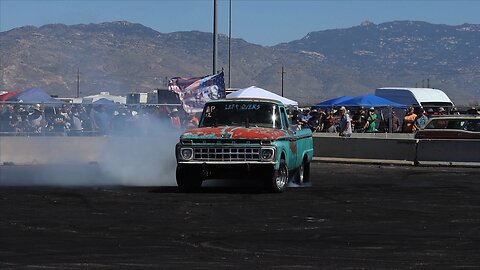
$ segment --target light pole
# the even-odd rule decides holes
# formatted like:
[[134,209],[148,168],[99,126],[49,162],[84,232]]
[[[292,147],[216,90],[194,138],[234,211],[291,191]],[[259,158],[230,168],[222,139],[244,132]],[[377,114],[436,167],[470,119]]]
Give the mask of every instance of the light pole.
[[218,1],[216,0],[214,0],[214,7],[213,34],[213,70],[212,75],[216,74],[217,68],[216,66],[218,53],[217,50],[218,45],[217,30],[217,13]]
[[282,64],[281,77],[281,96],[284,97],[284,77],[285,71],[284,72],[284,67]]
[[76,87],[77,92],[76,97],[79,98],[80,94],[80,78],[79,71],[79,67],[77,67],[77,89]]

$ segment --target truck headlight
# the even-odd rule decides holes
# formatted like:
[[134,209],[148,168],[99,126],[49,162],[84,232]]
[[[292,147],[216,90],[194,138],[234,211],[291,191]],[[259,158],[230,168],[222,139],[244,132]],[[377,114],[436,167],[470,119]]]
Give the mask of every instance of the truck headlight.
[[274,149],[272,148],[262,148],[261,151],[261,159],[264,160],[272,160],[274,155]]
[[181,148],[180,151],[180,155],[183,160],[191,160],[193,157],[193,149],[191,148]]

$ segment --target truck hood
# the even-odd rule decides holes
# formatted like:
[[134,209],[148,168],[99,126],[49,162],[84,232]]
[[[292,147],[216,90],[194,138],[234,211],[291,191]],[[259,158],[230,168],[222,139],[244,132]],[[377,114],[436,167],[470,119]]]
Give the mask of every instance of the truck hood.
[[225,126],[221,127],[206,127],[193,129],[189,130],[182,134],[181,139],[197,139],[201,138],[220,139],[251,139],[270,140],[274,140],[283,137],[287,136],[287,133],[283,130],[269,128],[251,127],[252,128],[238,127]]

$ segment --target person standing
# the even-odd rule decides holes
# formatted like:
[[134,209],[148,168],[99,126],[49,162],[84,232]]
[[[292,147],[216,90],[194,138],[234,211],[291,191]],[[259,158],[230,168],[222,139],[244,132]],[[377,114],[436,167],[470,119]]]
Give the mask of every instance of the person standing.
[[369,110],[366,124],[365,129],[367,133],[375,133],[377,130],[376,125],[377,115],[375,112],[374,106],[373,108],[372,106]]
[[52,126],[52,135],[60,136],[64,136],[66,135],[65,131],[66,131],[67,120],[64,114],[62,114],[62,110],[61,110],[57,108],[55,110],[55,115],[52,116],[50,125]]
[[415,122],[417,116],[414,112],[414,108],[413,107],[409,107],[404,117],[403,126],[403,131],[407,133],[412,133],[416,131]]
[[359,107],[356,112],[353,116],[352,118],[352,122],[354,127],[354,132],[357,133],[361,133],[365,132],[364,128],[366,124],[367,118],[365,111],[363,107]]
[[330,110],[326,110],[326,114],[322,119],[322,127],[323,125],[322,131],[325,132],[332,133],[336,132],[335,127],[335,118],[332,114],[332,111]]
[[71,124],[69,134],[74,135],[81,135],[83,130],[82,124],[82,120],[80,115],[78,107],[72,107],[71,112]]
[[401,126],[399,117],[396,115],[395,111],[392,111],[391,114],[391,121],[389,118],[388,122],[390,126],[391,123],[391,132],[396,133],[402,132],[401,131]]
[[416,119],[415,124],[415,128],[416,130],[423,129],[426,125],[429,119],[428,118],[425,113],[424,109],[422,107],[419,111],[419,114]]
[[107,111],[106,112],[106,107],[103,105],[98,105],[98,107],[94,108],[93,120],[95,129],[98,135],[105,135],[109,134],[111,126],[111,117]]
[[182,128],[181,121],[178,109],[174,107],[170,114],[170,120],[171,126],[175,129],[181,130],[180,129]]
[[307,124],[310,128],[312,132],[320,132],[322,128],[322,124],[321,120],[320,115],[316,109],[313,109],[310,114],[311,114],[311,118],[307,121]]
[[11,105],[6,105],[6,111],[0,114],[0,132],[19,132],[19,117],[15,111],[13,106]]
[[40,133],[44,132],[47,125],[47,121],[46,121],[44,112],[42,106],[39,104],[37,104],[33,106],[34,111],[27,116],[30,128],[33,133]]
[[347,137],[351,137],[352,131],[352,120],[347,111],[345,107],[342,106],[340,109],[340,115],[341,113],[340,119],[339,132],[339,136]]

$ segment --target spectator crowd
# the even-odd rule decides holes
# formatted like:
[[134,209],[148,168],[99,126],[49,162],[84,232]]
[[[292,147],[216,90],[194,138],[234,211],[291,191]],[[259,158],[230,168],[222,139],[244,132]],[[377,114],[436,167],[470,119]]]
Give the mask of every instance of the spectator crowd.
[[62,136],[88,136],[118,134],[146,134],[166,129],[179,130],[198,126],[198,114],[188,115],[180,106],[162,105],[122,105],[116,104],[115,106],[105,105],[66,104],[60,105],[36,104],[17,104],[0,104],[0,136],[18,136],[23,135],[32,136],[39,135]]
[[[39,135],[62,136],[82,136],[135,134],[144,135],[149,134],[167,129],[179,131],[196,127],[199,123],[199,114],[187,114],[181,106],[149,104],[122,105],[118,104],[112,105],[78,104],[69,103],[59,105],[47,104],[1,103],[0,108],[0,136],[32,136]],[[338,109],[319,109],[291,110],[291,123],[299,129],[308,128],[313,132],[337,133],[341,136],[349,137],[353,133],[375,133],[379,132],[412,133],[424,127],[429,119],[434,116],[447,114],[446,110],[442,107],[425,110],[419,107],[416,111],[413,107],[408,108],[403,115],[398,116],[396,111],[380,109],[359,107],[355,108],[353,113],[344,107]],[[469,114],[480,114],[476,108],[472,108],[463,112]],[[461,114],[456,108],[451,108],[449,114]]]
[[[446,115],[447,111],[442,107],[425,109],[421,108],[415,109],[413,106],[406,109],[404,115],[398,116],[396,110],[390,110],[378,109],[371,107],[367,109],[363,107],[357,107],[352,113],[343,106],[338,109],[306,109],[301,112],[298,110],[293,110],[291,118],[292,124],[296,125],[298,129],[306,128],[310,128],[312,132],[338,133],[341,136],[349,137],[351,133],[373,133],[382,132],[405,133],[411,133],[424,128],[430,118],[441,115]],[[474,106],[462,113],[478,115],[480,113]],[[460,114],[459,110],[453,106],[448,114],[455,115]]]

